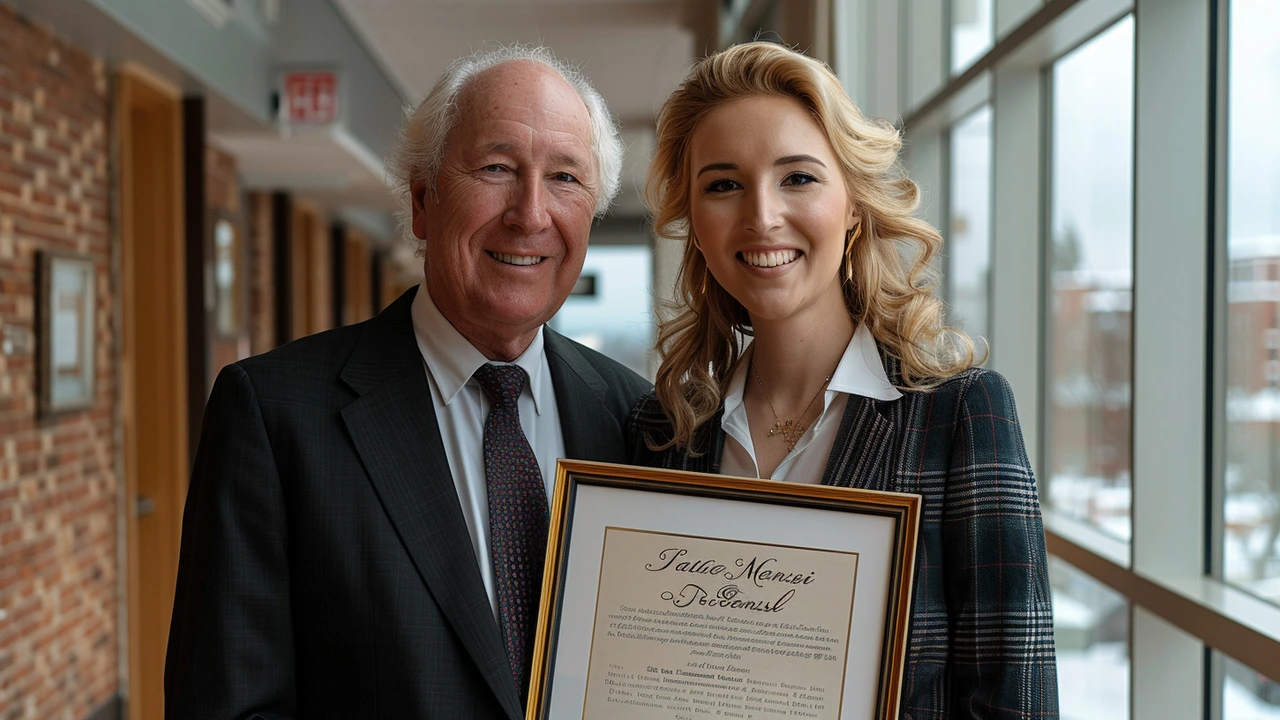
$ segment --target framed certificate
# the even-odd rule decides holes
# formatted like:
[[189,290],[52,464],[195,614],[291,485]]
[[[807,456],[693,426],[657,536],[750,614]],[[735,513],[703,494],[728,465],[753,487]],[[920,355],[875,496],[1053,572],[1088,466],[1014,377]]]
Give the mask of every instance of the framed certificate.
[[887,720],[897,718],[921,503],[919,496],[576,461],[559,461],[527,713],[528,720],[627,720],[721,718],[772,719]]

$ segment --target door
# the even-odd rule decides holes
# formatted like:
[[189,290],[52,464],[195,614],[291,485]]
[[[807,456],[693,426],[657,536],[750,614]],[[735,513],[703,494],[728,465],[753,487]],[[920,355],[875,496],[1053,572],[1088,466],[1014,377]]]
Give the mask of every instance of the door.
[[163,669],[176,577],[183,502],[188,478],[186,322],[180,97],[178,91],[150,77],[144,69],[125,68],[120,75],[117,96],[117,130],[119,137],[121,260],[123,293],[123,403],[125,450],[128,611],[128,715],[131,720],[160,720],[163,716]]

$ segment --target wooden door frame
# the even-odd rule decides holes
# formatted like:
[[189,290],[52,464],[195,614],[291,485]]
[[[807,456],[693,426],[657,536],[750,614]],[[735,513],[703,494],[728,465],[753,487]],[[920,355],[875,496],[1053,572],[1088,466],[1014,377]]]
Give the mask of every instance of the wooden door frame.
[[289,252],[289,264],[290,274],[288,288],[290,299],[290,341],[313,333],[313,285],[321,281],[312,270],[315,264],[314,253],[321,251],[313,243],[318,219],[314,206],[305,201],[294,198],[291,203],[292,220],[290,225]]
[[333,316],[335,273],[332,261],[332,242],[324,211],[314,202],[295,197],[291,199],[291,218],[289,250],[290,338],[296,339],[334,327]]
[[[161,618],[142,618],[142,594],[176,584],[177,554],[181,531],[181,512],[189,471],[187,400],[186,307],[182,156],[182,111],[180,91],[143,68],[126,64],[119,73],[116,91],[116,124],[118,137],[122,327],[121,405],[124,431],[125,523],[126,527],[128,696],[127,713],[129,720],[143,720],[144,685],[142,634],[144,623],[170,622],[168,612]],[[172,478],[172,486],[157,503],[166,502],[170,520],[159,527],[173,554],[163,577],[140,576],[139,478],[144,464],[161,477]],[[164,131],[148,137],[148,144],[159,153],[160,172],[172,178],[172,183],[158,187],[134,188],[134,164],[139,156],[131,137],[138,112]],[[145,407],[144,414],[161,413],[165,422],[140,429],[139,384],[141,374],[149,390],[157,391],[162,407]],[[161,213],[154,233],[141,233],[136,221],[140,211]],[[164,303],[142,303],[137,294],[144,287],[168,300]],[[140,272],[136,260],[143,256],[157,272]],[[140,360],[159,371],[139,371]]]

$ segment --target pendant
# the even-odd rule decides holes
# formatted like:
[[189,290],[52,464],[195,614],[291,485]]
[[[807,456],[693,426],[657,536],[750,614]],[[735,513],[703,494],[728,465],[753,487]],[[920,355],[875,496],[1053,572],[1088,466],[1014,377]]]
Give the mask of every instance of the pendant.
[[787,445],[788,452],[793,450],[799,439],[804,433],[805,427],[790,419],[784,421],[778,420],[768,432],[768,436],[781,435]]

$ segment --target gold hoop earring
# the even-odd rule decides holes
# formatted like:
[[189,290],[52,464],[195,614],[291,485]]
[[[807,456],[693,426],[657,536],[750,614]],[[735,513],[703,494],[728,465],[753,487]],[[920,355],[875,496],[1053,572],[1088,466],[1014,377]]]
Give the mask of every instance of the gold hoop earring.
[[707,293],[708,277],[710,275],[709,268],[704,266],[703,273],[699,291],[701,296],[706,296]]

